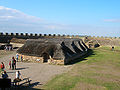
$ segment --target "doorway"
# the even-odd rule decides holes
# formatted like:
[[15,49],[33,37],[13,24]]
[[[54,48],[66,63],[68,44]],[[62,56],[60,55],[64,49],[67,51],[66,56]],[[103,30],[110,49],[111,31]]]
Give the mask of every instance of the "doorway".
[[43,63],[47,63],[49,58],[49,57],[48,53],[43,53],[42,55],[43,59]]

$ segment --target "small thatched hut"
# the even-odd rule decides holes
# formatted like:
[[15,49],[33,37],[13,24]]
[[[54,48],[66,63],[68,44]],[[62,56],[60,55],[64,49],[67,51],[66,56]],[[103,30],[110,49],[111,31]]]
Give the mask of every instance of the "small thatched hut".
[[81,39],[62,39],[64,38],[59,39],[53,38],[55,39],[46,39],[42,38],[44,39],[31,39],[27,40],[25,44],[17,51],[18,53],[23,55],[24,59],[24,60],[28,60],[29,62],[29,60],[42,62],[47,62],[57,64],[67,64],[73,60],[81,56],[85,55],[88,49],[88,48],[83,42]]

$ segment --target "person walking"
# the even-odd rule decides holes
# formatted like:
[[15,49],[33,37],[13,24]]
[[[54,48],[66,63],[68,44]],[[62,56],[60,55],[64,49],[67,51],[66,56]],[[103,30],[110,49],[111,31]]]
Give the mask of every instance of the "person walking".
[[3,62],[1,62],[1,69],[4,70],[5,66]]

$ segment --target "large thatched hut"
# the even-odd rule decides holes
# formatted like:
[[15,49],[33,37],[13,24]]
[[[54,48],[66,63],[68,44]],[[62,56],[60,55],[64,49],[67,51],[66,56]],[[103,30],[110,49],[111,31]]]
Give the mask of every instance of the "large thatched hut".
[[46,62],[56,64],[67,64],[72,61],[86,54],[86,53],[88,49],[88,48],[83,42],[81,39],[62,39],[64,38],[58,39],[56,38],[52,39],[48,38],[50,39],[46,39],[42,38],[44,39],[31,39],[27,40],[25,44],[17,51],[18,53],[23,55],[24,60],[28,60],[28,61],[32,60],[33,61]]

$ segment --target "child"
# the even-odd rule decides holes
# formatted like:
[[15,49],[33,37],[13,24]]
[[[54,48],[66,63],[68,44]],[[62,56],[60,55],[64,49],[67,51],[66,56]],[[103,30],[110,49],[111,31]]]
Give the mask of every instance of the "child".
[[11,61],[9,61],[9,69],[11,69]]
[[3,71],[5,67],[3,62],[1,62],[1,68]]
[[21,63],[23,60],[23,56],[21,54]]

